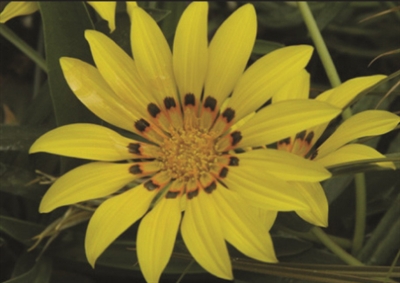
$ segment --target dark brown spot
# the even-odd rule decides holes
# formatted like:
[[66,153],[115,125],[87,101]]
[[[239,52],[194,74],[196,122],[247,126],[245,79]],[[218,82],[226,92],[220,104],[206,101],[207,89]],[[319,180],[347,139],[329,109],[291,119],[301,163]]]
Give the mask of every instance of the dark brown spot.
[[311,154],[310,159],[311,160],[312,160],[316,158],[318,154],[318,150],[316,150]]
[[147,190],[152,191],[159,188],[159,185],[155,184],[152,180],[148,180],[145,184],[144,182],[144,186]]
[[242,148],[237,148],[232,150],[236,153],[242,153],[247,152]]
[[211,192],[216,189],[217,186],[215,181],[214,180],[211,184],[204,188],[204,190],[205,192],[211,194],[209,193],[213,193]]
[[140,147],[141,145],[137,143],[131,143],[128,145],[128,149],[130,153],[135,154],[141,154],[140,149]]
[[229,124],[232,121],[235,115],[235,111],[231,108],[227,108],[223,113],[222,116],[227,119],[226,120]]
[[143,173],[143,172],[140,167],[140,165],[136,164],[132,166],[131,166],[129,170],[129,172],[136,175],[136,174],[140,174]]
[[136,121],[134,125],[137,130],[142,133],[143,132],[147,129],[146,128],[150,126],[150,125],[146,120],[142,119],[141,119],[137,121]]
[[196,189],[189,192],[187,194],[188,199],[191,199],[197,196],[199,192],[198,188],[196,188]]
[[230,134],[231,135],[232,139],[231,145],[234,146],[236,145],[241,141],[242,137],[241,132],[237,131],[235,131]]
[[176,106],[175,99],[171,97],[166,97],[164,100],[164,104],[167,110],[168,110],[173,107],[175,108]]
[[278,144],[284,144],[289,145],[291,141],[290,137],[283,139],[278,142]]
[[219,177],[221,178],[225,178],[227,176],[229,169],[227,167],[223,167],[220,171],[219,173]]
[[205,100],[204,104],[204,108],[210,108],[211,111],[214,111],[216,107],[217,103],[217,100],[215,98],[208,96]]
[[179,195],[180,191],[168,191],[165,196],[165,198],[169,199],[173,199],[175,198]]
[[150,115],[154,118],[156,118],[156,117],[161,111],[159,107],[155,104],[154,103],[150,103],[147,108],[148,111]]
[[308,133],[305,139],[305,141],[309,144],[311,144],[311,142],[314,137],[314,132],[309,132],[311,133]]
[[196,106],[195,105],[195,98],[194,94],[190,93],[188,94],[186,94],[184,98],[184,104],[185,106],[190,105]]
[[305,130],[301,132],[297,134],[296,133],[295,139],[305,140],[304,139],[304,138],[306,134],[306,130]]
[[228,165],[231,166],[238,166],[239,164],[239,158],[238,158],[234,156],[230,156],[229,163]]

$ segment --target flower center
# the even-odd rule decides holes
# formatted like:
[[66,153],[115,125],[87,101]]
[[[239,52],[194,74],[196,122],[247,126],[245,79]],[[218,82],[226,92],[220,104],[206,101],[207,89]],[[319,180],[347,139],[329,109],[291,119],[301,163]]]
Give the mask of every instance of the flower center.
[[171,129],[169,138],[164,140],[164,142],[161,146],[162,154],[160,159],[164,165],[164,169],[170,172],[172,178],[182,178],[186,181],[193,178],[197,179],[199,175],[210,170],[211,167],[217,160],[218,155],[215,149],[215,138],[208,131],[198,128],[198,118],[190,113],[185,113],[184,127],[180,129]]

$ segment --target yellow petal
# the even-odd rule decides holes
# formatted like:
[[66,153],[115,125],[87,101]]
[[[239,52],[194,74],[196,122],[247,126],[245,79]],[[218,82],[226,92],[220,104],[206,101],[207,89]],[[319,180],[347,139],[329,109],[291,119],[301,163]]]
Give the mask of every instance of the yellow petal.
[[244,124],[236,130],[241,132],[242,139],[238,142],[237,147],[259,146],[273,143],[297,133],[308,128],[330,121],[340,113],[340,109],[334,107],[322,102],[311,100],[293,100],[289,101],[284,101],[273,104],[266,107],[261,110]]
[[114,125],[129,131],[134,131],[134,122],[138,120],[133,111],[128,110],[123,102],[115,94],[100,74],[98,70],[92,66],[80,60],[72,58],[62,57],[60,60],[61,67],[68,85],[82,103],[86,105],[92,112],[102,119]]
[[291,79],[284,84],[276,93],[272,98],[272,103],[276,103],[280,101],[294,100],[299,99],[308,99],[309,94],[310,90],[310,76],[308,72],[304,69],[303,69]]
[[87,200],[104,197],[111,194],[120,189],[127,184],[141,176],[130,173],[130,169],[133,164],[118,164],[97,162],[83,165],[74,169],[57,179],[56,181],[45,194],[41,202],[39,210],[41,213],[45,212],[49,212],[61,206],[73,204]]
[[96,210],[89,223],[88,226],[85,239],[85,248],[87,258],[92,267],[94,267],[96,260],[113,241],[140,218],[142,217],[149,208],[151,202],[158,191],[156,190],[149,191],[142,184],[119,195],[111,198],[102,203]]
[[39,8],[37,4],[37,2],[23,2],[25,1],[18,2],[10,1],[5,7],[1,13],[0,16],[0,23],[4,23],[11,19],[15,17],[32,14],[32,13],[36,12]]
[[178,86],[182,102],[184,102],[184,96],[189,93],[194,95],[199,103],[203,87],[207,69],[208,57],[207,21],[208,7],[208,2],[192,2],[186,9],[181,17],[177,27],[174,40],[173,55],[173,64],[176,81]]
[[138,7],[137,2],[135,1],[127,1],[126,3],[127,7],[126,7],[128,15],[131,17],[133,9],[137,7]]
[[310,58],[313,50],[312,46],[301,45],[299,46],[292,46],[279,49],[266,55],[250,66],[239,80],[234,90],[227,107],[230,107],[235,110],[235,115],[234,120],[237,121],[256,110],[268,100],[284,85],[293,77],[304,69]]
[[210,43],[209,50],[209,64],[205,83],[204,98],[210,96],[217,99],[217,110],[223,101],[232,91],[239,78],[242,74],[249,59],[255,40],[257,24],[256,14],[254,8],[251,4],[246,4],[238,9],[227,19],[223,23],[219,28]]
[[301,193],[306,200],[310,207],[310,210],[300,210],[295,212],[306,221],[317,226],[328,227],[328,207],[329,205],[326,196],[322,187],[319,183],[293,182],[291,183]]
[[269,210],[261,209],[257,207],[254,207],[253,210],[256,210],[257,214],[257,217],[262,220],[261,221],[262,225],[266,227],[272,227],[276,219],[278,212],[275,210]]
[[238,193],[253,205],[264,210],[289,211],[305,209],[309,209],[308,205],[302,197],[289,183],[275,177],[263,171],[259,173],[253,168],[229,167],[228,176],[223,181],[227,186],[231,190]]
[[187,207],[182,222],[181,231],[184,242],[191,254],[202,267],[215,276],[229,280],[233,279],[230,260],[224,239],[218,212],[215,207],[216,205],[211,196],[202,190],[200,190],[197,196],[187,201]]
[[[326,167],[335,166],[344,163],[363,160],[380,158],[384,158],[386,157],[374,149],[368,146],[360,144],[350,144],[344,146],[321,158],[317,157],[315,161],[322,165]],[[376,165],[393,169],[397,169],[392,162],[380,163],[376,163]]]
[[87,1],[88,4],[92,6],[95,10],[103,19],[107,21],[109,26],[110,32],[113,32],[115,29],[115,21],[116,5],[116,1]]
[[400,118],[396,115],[387,111],[379,110],[366,110],[351,117],[342,123],[336,130],[318,149],[317,159],[321,158],[337,149],[343,145],[361,137],[374,136],[380,135],[388,132],[394,129],[400,121]]
[[35,141],[35,142],[30,149],[29,153],[44,152],[66,156],[80,158],[103,161],[114,161],[131,159],[135,157],[140,157],[140,154],[133,154],[129,152],[129,144],[138,142],[124,137],[109,129],[104,127],[92,124],[73,124],[60,127],[48,132]]
[[85,30],[85,36],[90,46],[92,55],[99,71],[103,78],[115,93],[131,110],[131,111],[139,114],[143,117],[149,118],[147,110],[148,105],[152,102],[156,102],[152,98],[150,89],[146,88],[144,83],[141,79],[135,64],[133,60],[113,41],[105,35],[99,32],[92,30]]
[[277,262],[274,251],[274,249],[269,232],[270,227],[265,227],[256,213],[257,211],[249,205],[245,199],[241,198],[238,194],[225,189],[220,184],[217,189],[213,191],[211,195],[217,204],[217,209],[221,218],[221,225],[224,236],[228,242],[229,242],[245,255],[258,260],[268,262]]
[[316,99],[321,101],[325,101],[335,106],[343,109],[349,105],[356,97],[360,92],[374,85],[387,77],[383,75],[376,75],[372,76],[362,77],[351,79],[337,87],[329,90],[319,95]]
[[170,259],[173,249],[180,222],[181,217],[180,202],[180,198],[172,199],[163,198],[143,219],[140,224],[137,237],[137,251],[140,268],[147,282],[158,282],[161,274]]
[[324,167],[314,162],[287,152],[273,149],[261,149],[242,153],[237,155],[239,159],[239,168],[243,170],[249,169],[255,171],[261,175],[265,172],[267,172],[281,179],[289,181],[299,181],[316,182],[324,180],[330,177],[331,175]]
[[132,9],[131,42],[132,52],[140,75],[142,79],[147,85],[151,86],[153,97],[157,99],[159,105],[164,105],[164,98],[170,97],[175,99],[175,102],[178,103],[175,81],[172,64],[172,55],[167,42],[160,28],[151,16],[146,13],[143,9],[137,7]]

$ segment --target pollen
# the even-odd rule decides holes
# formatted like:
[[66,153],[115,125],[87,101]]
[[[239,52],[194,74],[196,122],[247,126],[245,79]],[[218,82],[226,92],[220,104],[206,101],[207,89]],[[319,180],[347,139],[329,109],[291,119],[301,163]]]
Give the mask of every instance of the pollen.
[[206,130],[199,128],[199,120],[191,110],[186,110],[183,126],[181,129],[171,128],[169,132],[169,137],[164,139],[161,150],[160,160],[165,168],[162,168],[170,173],[171,178],[181,178],[185,181],[192,179],[198,179],[200,175],[211,170],[211,167],[217,162],[217,158],[219,155],[215,148],[215,137]]

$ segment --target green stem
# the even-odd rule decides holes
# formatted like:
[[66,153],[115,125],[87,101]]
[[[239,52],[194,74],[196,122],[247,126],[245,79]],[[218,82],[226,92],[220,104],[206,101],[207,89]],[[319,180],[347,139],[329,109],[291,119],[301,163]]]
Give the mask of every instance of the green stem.
[[[307,2],[298,2],[298,6],[315,46],[325,70],[332,87],[340,86],[341,82],[329,52],[310,9]],[[362,246],[365,232],[366,214],[366,187],[364,174],[358,174],[355,176],[356,198],[356,212],[355,227],[353,239],[353,246],[352,251],[354,255]],[[352,116],[352,112],[349,107],[342,112],[342,118],[345,120]]]
[[311,230],[312,233],[330,250],[335,254],[342,260],[348,264],[350,265],[357,266],[364,266],[364,264],[349,254],[338,245],[331,239],[329,237],[321,228],[317,227],[314,226]]
[[323,65],[326,72],[331,85],[333,87],[340,86],[341,82],[329,52],[324,41],[310,9],[307,2],[298,2],[298,6],[302,15],[304,21],[308,29],[315,46]]
[[41,69],[47,73],[47,66],[46,62],[36,51],[20,38],[10,29],[5,25],[4,24],[0,24],[0,34],[3,36],[13,44],[38,65]]
[[[320,242],[318,238],[310,231],[306,232],[298,232],[281,225],[275,224],[278,229],[282,231],[303,239],[319,243]],[[343,249],[351,249],[352,245],[351,241],[345,238],[343,238],[331,235],[328,235],[329,238],[339,246]]]
[[354,232],[353,239],[352,254],[355,255],[360,251],[363,245],[365,229],[366,225],[366,186],[365,177],[363,173],[359,173],[355,175],[355,184],[356,204],[356,208],[355,215],[356,215]]

